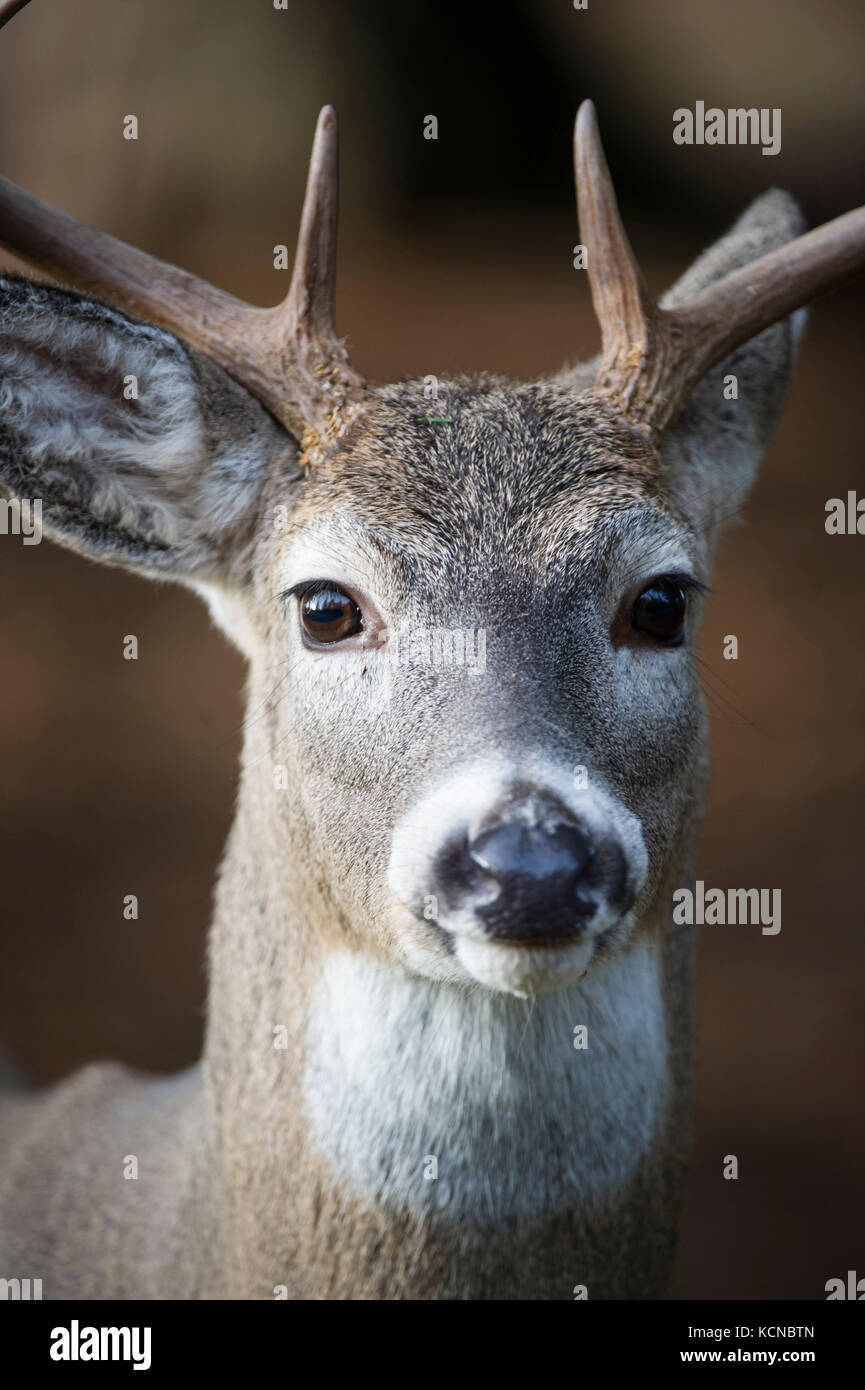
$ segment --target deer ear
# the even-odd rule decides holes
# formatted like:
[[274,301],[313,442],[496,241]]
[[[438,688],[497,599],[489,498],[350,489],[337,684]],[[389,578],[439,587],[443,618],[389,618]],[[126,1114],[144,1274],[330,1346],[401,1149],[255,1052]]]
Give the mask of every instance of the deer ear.
[[[696,386],[663,441],[660,450],[671,492],[690,521],[710,535],[736,514],[746,498],[772,430],[779,419],[793,363],[796,344],[804,324],[806,310],[800,310],[741,346],[713,369]],[[755,201],[726,235],[702,255],[661,301],[667,309],[687,302],[713,282],[801,234],[805,228],[804,218],[793,198],[774,189]]]
[[58,541],[91,557],[169,578],[242,586],[248,575],[265,476],[272,465],[284,468],[286,480],[298,475],[295,444],[264,408],[220,369],[171,334],[80,294],[10,276],[0,277],[0,494],[40,502],[44,531]]

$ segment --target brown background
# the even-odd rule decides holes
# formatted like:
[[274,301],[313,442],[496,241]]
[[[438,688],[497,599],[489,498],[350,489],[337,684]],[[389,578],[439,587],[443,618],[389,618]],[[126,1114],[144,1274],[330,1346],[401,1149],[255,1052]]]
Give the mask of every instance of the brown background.
[[[584,13],[552,0],[464,7],[456,0],[292,3],[283,14],[267,0],[35,0],[0,37],[0,168],[47,199],[257,302],[273,302],[286,288],[271,259],[275,242],[293,243],[309,140],[318,106],[332,100],[341,112],[344,179],[339,314],[359,368],[372,379],[483,368],[531,376],[596,347],[587,287],[569,261],[576,238],[568,138],[576,103],[594,96],[625,217],[653,288],[660,290],[757,192],[774,183],[791,189],[816,223],[863,201],[865,18],[857,0],[730,0],[723,5],[680,0],[592,0]],[[731,529],[721,553],[702,641],[705,685],[713,717],[714,769],[699,868],[708,885],[782,887],[783,932],[770,938],[751,928],[702,929],[695,1157],[675,1288],[676,1297],[821,1298],[826,1279],[865,1267],[861,810],[863,661],[860,629],[863,538],[825,535],[825,499],[864,487],[862,289],[857,286],[815,306],[787,408],[744,523]],[[214,872],[230,819],[242,712],[242,666],[191,596],[0,536],[0,882],[2,889],[0,1036],[39,1079],[56,1079],[92,1057],[114,1056],[146,1069],[171,1070],[197,1056],[203,1016],[202,950]],[[782,107],[782,154],[766,159],[756,148],[683,148],[672,144],[672,110],[696,103]],[[140,921],[124,922],[121,899],[132,891],[141,897]],[[122,660],[122,637],[134,632],[141,643],[138,663]],[[740,637],[739,662],[721,659],[725,633]],[[721,1179],[726,1153],[739,1155],[739,1182]],[[139,141],[121,139],[122,118],[139,115]],[[422,139],[422,118],[439,115],[440,140]]]

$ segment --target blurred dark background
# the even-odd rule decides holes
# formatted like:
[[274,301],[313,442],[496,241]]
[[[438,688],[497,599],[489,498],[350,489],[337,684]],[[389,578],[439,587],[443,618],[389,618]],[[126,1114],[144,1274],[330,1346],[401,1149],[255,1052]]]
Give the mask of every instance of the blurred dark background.
[[[483,368],[530,377],[597,348],[586,282],[570,265],[576,230],[570,147],[574,109],[585,95],[595,100],[625,219],[652,288],[660,291],[757,194],[774,183],[791,190],[816,224],[864,201],[865,15],[858,0],[729,0],[723,5],[680,0],[594,0],[581,12],[567,0],[505,0],[471,7],[453,0],[290,0],[285,12],[265,0],[35,0],[0,36],[0,170],[38,195],[260,304],[283,295],[287,276],[272,267],[273,244],[293,245],[312,130],[319,105],[332,101],[340,112],[343,168],[339,319],[360,370],[373,380]],[[826,1279],[863,1266],[865,1117],[861,1096],[865,1039],[860,785],[865,751],[865,663],[858,620],[865,539],[824,533],[825,499],[865,490],[863,290],[859,285],[815,305],[790,400],[746,517],[723,543],[701,646],[713,724],[714,768],[699,867],[707,885],[782,887],[783,931],[771,938],[750,927],[701,932],[695,1155],[674,1296],[823,1298]],[[38,1079],[56,1079],[93,1057],[113,1056],[145,1069],[172,1070],[197,1057],[203,1020],[203,948],[213,877],[232,813],[244,669],[192,596],[89,564],[57,549],[0,536],[0,882],[2,886],[0,1036]],[[672,142],[672,111],[705,104],[782,108],[782,152],[772,159],[753,147],[679,147]],[[122,898],[136,892],[142,907],[137,923],[122,919]],[[739,1155],[740,1180],[722,1180],[723,1155]],[[739,635],[740,660],[722,660],[724,634]],[[122,660],[122,637],[139,637],[140,660]],[[124,115],[139,116],[138,142],[121,138]],[[422,138],[425,115],[438,116],[439,140]]]

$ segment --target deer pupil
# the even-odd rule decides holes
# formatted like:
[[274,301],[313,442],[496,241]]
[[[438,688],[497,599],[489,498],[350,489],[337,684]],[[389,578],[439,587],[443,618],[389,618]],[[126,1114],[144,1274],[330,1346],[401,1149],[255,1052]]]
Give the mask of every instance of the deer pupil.
[[653,582],[636,600],[632,616],[632,625],[634,629],[662,641],[671,641],[680,636],[684,625],[687,605],[686,596],[681,586],[674,581],[661,579]]
[[303,629],[315,642],[333,644],[359,632],[362,625],[360,610],[351,598],[336,588],[327,588],[308,595],[302,600],[301,615]]

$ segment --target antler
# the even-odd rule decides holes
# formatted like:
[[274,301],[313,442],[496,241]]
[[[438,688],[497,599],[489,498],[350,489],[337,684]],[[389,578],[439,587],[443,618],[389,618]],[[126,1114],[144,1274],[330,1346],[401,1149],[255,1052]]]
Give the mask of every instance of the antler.
[[30,1],[30,0],[0,0],[0,28]]
[[865,269],[865,207],[852,211],[780,247],[722,278],[676,309],[663,309],[650,297],[621,223],[612,182],[602,150],[593,103],[585,100],[579,109],[575,133],[575,162],[580,230],[587,249],[587,266],[593,302],[602,337],[602,357],[593,390],[614,409],[646,431],[659,435],[667,428],[700,378],[729,352],[822,293],[848,281]]
[[[333,322],[338,199],[337,123],[334,109],[326,107],[320,112],[314,140],[292,279],[285,301],[268,310],[249,305],[197,278],[45,204],[0,178],[0,244],[41,270],[176,333],[217,362],[271,409],[300,438],[307,427],[324,425],[351,398],[363,392],[363,381],[351,368]],[[28,1],[0,0],[0,28]]]

